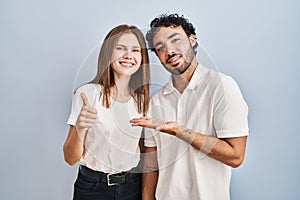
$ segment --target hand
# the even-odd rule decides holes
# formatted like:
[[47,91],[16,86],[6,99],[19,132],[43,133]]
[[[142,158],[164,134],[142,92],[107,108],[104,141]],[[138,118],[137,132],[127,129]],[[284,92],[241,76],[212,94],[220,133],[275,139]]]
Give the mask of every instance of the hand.
[[180,126],[175,122],[169,122],[157,119],[153,119],[148,117],[143,117],[139,118],[135,118],[130,120],[130,123],[132,123],[132,126],[138,126],[150,128],[173,135],[176,135],[178,132],[180,128]]
[[97,118],[97,111],[95,108],[91,107],[89,103],[85,94],[83,93],[80,94],[83,102],[83,105],[81,110],[77,119],[76,125],[76,129],[78,133],[82,132],[83,130],[86,131],[88,130],[86,129],[93,127],[94,124]]

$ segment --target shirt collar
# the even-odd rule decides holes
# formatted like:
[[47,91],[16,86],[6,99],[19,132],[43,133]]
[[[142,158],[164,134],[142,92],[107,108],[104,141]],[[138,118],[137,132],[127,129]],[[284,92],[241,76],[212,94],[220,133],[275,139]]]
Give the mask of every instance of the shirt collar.
[[[193,90],[203,79],[204,76],[209,70],[203,66],[203,65],[199,63],[193,74],[191,79],[189,83],[186,88],[187,89]],[[168,82],[164,87],[163,89],[163,93],[164,95],[169,94],[175,91],[176,89],[173,84],[172,75],[171,75]]]
[[173,84],[172,77],[172,75],[171,75],[167,84],[165,84],[163,90],[163,94],[166,95],[171,93],[176,90],[176,89]]

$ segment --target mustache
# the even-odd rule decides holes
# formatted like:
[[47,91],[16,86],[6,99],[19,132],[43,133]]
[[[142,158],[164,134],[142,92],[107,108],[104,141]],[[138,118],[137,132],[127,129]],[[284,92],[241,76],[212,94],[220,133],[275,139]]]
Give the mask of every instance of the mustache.
[[176,56],[181,56],[181,54],[175,53],[171,55],[168,55],[167,60],[167,64],[169,61],[169,60]]

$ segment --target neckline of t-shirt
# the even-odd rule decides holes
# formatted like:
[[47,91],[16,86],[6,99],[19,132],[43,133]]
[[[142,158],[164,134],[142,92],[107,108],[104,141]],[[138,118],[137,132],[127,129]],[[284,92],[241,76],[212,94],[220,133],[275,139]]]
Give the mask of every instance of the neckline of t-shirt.
[[127,101],[121,102],[116,100],[111,97],[110,98],[110,99],[112,103],[113,105],[113,103],[122,104],[127,104],[132,101],[133,97],[131,96]]
[[[132,101],[133,97],[131,96],[127,101],[121,102],[116,100],[111,97],[113,96],[110,96],[110,101],[113,103],[123,104],[127,104]],[[94,84],[98,92],[102,91],[101,90],[101,86],[98,84]]]

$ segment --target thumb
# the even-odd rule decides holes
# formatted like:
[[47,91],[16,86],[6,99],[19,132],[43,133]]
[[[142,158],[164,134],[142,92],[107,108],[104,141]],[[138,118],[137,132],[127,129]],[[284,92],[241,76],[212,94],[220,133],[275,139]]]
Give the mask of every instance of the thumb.
[[88,105],[89,106],[90,105],[86,96],[85,93],[82,93],[80,94],[83,102],[83,105]]

